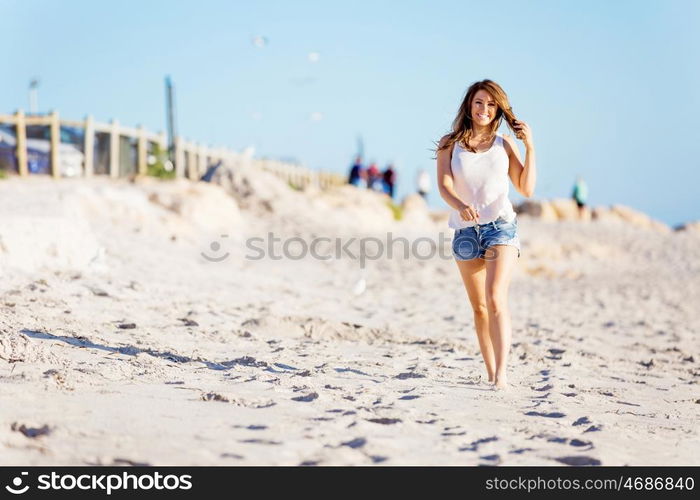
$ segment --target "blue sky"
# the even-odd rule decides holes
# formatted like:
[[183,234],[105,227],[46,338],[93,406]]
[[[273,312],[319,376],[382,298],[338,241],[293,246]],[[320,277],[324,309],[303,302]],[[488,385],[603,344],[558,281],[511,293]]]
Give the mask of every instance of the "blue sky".
[[[433,176],[432,206],[445,207],[436,190],[432,142],[447,132],[468,84],[487,77],[502,84],[518,117],[531,125],[537,150],[538,170],[537,198],[568,197],[577,173],[587,179],[592,205],[620,203],[632,206],[670,224],[700,218],[697,195],[700,179],[695,120],[700,114],[700,69],[695,56],[700,48],[700,1],[502,1],[498,2],[430,1],[313,2],[309,1],[72,1],[0,0],[4,44],[0,99],[0,114],[28,107],[27,87],[32,76],[40,77],[39,102],[41,110],[57,109],[64,117],[76,119],[89,114],[102,121],[116,118],[126,125],[142,124],[153,131],[165,130],[164,77],[170,74],[176,87],[179,132],[190,140],[238,149],[254,144],[258,155],[297,159],[310,167],[346,173],[361,134],[367,159],[398,166],[398,196],[414,191],[416,170],[426,168]],[[258,49],[251,41],[256,34],[268,38],[267,46]],[[321,55],[315,64],[307,59],[310,51]],[[322,113],[322,120],[311,120],[312,113]]]

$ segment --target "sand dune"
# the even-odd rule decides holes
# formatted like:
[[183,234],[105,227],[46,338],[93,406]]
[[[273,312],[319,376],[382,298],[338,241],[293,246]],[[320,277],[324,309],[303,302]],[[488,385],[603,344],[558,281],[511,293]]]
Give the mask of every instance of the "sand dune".
[[[604,216],[585,223],[520,214],[523,249],[509,297],[514,329],[510,391],[494,392],[485,382],[468,303],[447,243],[441,245],[447,257],[383,256],[360,263],[347,255],[329,259],[250,259],[245,239],[272,233],[280,238],[403,236],[410,240],[452,235],[441,214],[428,214],[416,199],[405,204],[406,218],[396,221],[385,196],[346,187],[326,192],[292,190],[275,176],[244,168],[220,172],[216,185],[146,181],[11,179],[0,182],[0,464],[391,464],[588,465],[697,464],[700,366],[697,307],[700,302],[700,236],[697,231],[664,231],[652,224],[624,224]],[[358,279],[366,285],[358,295]]]

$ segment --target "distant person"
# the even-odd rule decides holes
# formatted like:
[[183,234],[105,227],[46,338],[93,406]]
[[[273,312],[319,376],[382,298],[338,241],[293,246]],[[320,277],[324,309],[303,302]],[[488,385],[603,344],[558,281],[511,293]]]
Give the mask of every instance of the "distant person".
[[206,172],[201,178],[200,180],[206,182],[211,182],[213,177],[218,169],[222,166],[222,161],[220,161],[215,164],[210,166],[209,166]]
[[381,174],[375,162],[372,162],[369,166],[367,170],[367,187],[372,190],[383,190]]
[[352,185],[357,187],[361,187],[364,182],[364,168],[362,164],[362,160],[360,156],[357,156],[351,168],[348,180],[348,183]]
[[422,169],[418,172],[417,179],[417,190],[420,195],[426,200],[428,194],[430,190],[430,177],[427,171]]
[[389,164],[382,174],[384,187],[385,192],[393,199],[394,195],[394,190],[396,175],[395,171],[392,164]]
[[[477,338],[489,380],[496,389],[507,388],[507,364],[512,341],[511,319],[508,300],[510,280],[520,254],[520,241],[517,217],[508,196],[510,183],[525,198],[533,196],[536,180],[535,149],[531,130],[528,124],[516,118],[506,93],[496,82],[486,79],[474,83],[469,87],[453,122],[451,131],[440,139],[437,149],[437,176],[440,196],[450,207],[448,225],[455,230],[452,242],[452,251],[472,309]],[[516,137],[497,133],[504,119]],[[515,139],[522,140],[526,150],[524,162],[522,160]]]
[[572,197],[578,206],[579,218],[583,218],[585,210],[586,202],[588,194],[588,189],[586,184],[582,177],[578,176],[572,192]]

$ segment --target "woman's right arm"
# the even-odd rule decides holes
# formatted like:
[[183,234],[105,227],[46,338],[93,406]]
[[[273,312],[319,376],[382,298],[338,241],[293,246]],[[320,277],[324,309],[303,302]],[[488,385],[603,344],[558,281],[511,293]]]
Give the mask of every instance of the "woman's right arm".
[[440,195],[449,206],[460,212],[460,216],[465,220],[473,220],[478,216],[473,208],[462,201],[456,193],[454,187],[454,181],[450,165],[451,161],[451,156],[453,146],[449,148],[441,149],[447,142],[448,136],[446,135],[439,142],[437,154],[437,181]]

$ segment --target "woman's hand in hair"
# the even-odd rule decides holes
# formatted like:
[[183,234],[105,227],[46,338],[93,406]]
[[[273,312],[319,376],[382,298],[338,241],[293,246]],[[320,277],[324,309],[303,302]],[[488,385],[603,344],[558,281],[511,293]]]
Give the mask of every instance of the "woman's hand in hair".
[[526,147],[532,146],[532,134],[531,130],[529,126],[526,122],[519,120],[515,120],[514,124],[515,134],[518,139],[522,140]]
[[461,208],[459,212],[460,217],[465,221],[469,222],[470,221],[476,221],[478,218],[478,211],[473,207],[465,203]]

